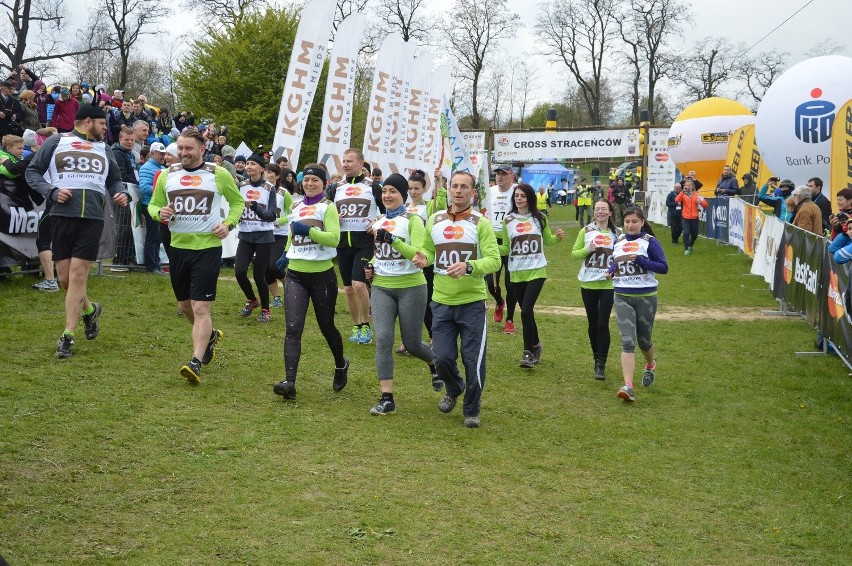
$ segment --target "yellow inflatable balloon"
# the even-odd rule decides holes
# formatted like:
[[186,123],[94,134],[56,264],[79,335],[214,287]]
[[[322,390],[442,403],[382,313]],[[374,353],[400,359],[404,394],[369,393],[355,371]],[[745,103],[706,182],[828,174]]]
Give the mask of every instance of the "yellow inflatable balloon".
[[695,176],[703,185],[700,193],[705,196],[712,196],[725,164],[729,138],[735,130],[745,125],[754,124],[755,117],[747,107],[736,101],[719,97],[711,97],[694,103],[683,110],[672,124],[668,141],[669,153],[675,164],[683,175],[688,175],[690,171],[695,171]]

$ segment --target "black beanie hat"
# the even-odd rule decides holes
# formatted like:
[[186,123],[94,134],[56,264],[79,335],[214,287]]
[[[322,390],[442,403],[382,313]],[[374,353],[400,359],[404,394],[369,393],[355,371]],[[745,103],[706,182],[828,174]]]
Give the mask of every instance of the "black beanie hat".
[[404,202],[406,201],[409,187],[408,182],[404,176],[397,173],[394,173],[386,178],[383,183],[384,186],[392,186],[400,193]]
[[263,157],[256,153],[252,153],[246,160],[248,163],[248,161],[252,161],[264,168],[266,167],[266,162]]
[[79,108],[75,116],[75,120],[83,120],[87,118],[96,119],[106,119],[106,115],[102,108],[89,104],[82,104]]

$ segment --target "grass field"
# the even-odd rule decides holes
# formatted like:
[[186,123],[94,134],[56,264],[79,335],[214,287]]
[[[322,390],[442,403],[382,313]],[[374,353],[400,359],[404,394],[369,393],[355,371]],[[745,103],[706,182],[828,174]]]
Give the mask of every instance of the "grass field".
[[[409,357],[397,358],[396,415],[382,418],[367,415],[378,396],[371,346],[344,345],[352,361],[348,387],[338,395],[331,391],[333,362],[311,317],[306,332],[297,403],[283,403],[270,388],[283,374],[283,310],[266,326],[236,315],[243,300],[231,272],[223,271],[213,322],[226,333],[218,357],[204,372],[201,386],[189,387],[176,372],[190,354],[189,326],[178,316],[167,278],[140,274],[92,276],[89,294],[104,305],[99,338],[91,343],[79,338],[71,360],[54,360],[55,342],[63,323],[60,294],[36,294],[28,277],[0,283],[0,307],[4,313],[0,398],[0,551],[12,565],[401,564],[849,564],[852,554],[849,532],[852,398],[847,369],[834,357],[796,358],[794,351],[813,349],[814,333],[804,321],[751,315],[776,305],[762,280],[748,275],[749,261],[731,248],[700,240],[692,257],[671,246],[665,228],[659,234],[669,256],[670,274],[660,277],[660,315],[654,332],[659,370],[655,388],[637,391],[637,403],[628,406],[614,396],[621,383],[616,325],[606,382],[594,382],[584,318],[557,313],[538,316],[545,349],[540,367],[521,370],[521,335],[505,336],[494,323],[488,338],[488,369],[480,430],[464,429],[459,407],[452,415],[439,414],[426,367]],[[540,307],[582,307],[576,277],[579,264],[568,257],[577,226],[564,223],[574,208],[554,210],[554,220],[569,227],[566,242],[549,250],[549,277]],[[350,324],[341,295],[337,326],[346,336]],[[676,309],[693,311],[692,319],[669,320],[665,314]]]

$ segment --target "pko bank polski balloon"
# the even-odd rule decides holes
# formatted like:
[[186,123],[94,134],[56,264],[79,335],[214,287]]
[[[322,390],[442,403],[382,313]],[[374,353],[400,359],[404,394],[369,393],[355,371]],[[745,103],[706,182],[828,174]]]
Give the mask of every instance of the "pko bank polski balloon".
[[810,177],[819,177],[825,182],[824,193],[829,194],[828,180],[830,176],[831,133],[837,109],[852,97],[852,58],[832,55],[808,59],[788,69],[767,90],[758,109],[755,127],[756,143],[768,167],[779,177],[790,179],[797,185],[804,185]]
[[695,176],[704,186],[700,192],[705,195],[713,195],[717,182],[721,176],[727,153],[728,139],[737,128],[754,123],[754,116],[747,107],[736,101],[719,97],[711,97],[692,104],[684,109],[674,121],[670,130],[668,142],[669,154],[682,174],[686,175],[691,171],[695,171]]

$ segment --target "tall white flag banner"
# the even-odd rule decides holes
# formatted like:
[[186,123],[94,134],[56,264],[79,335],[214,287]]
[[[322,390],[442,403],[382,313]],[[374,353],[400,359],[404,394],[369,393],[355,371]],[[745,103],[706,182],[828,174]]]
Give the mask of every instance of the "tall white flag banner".
[[273,141],[273,147],[276,153],[281,149],[295,169],[298,163],[300,148],[309,113],[318,84],[327,50],[327,45],[332,31],[334,12],[336,4],[330,0],[312,0],[302,11],[286,78]]
[[[331,159],[339,158],[345,150],[351,148],[351,130],[354,86],[356,65],[364,26],[368,17],[364,13],[352,13],[344,19],[338,27],[330,57],[330,64],[326,84],[325,99],[319,144],[318,159],[319,163],[325,163]],[[338,165],[333,170],[341,170]]]
[[389,144],[394,126],[393,119],[398,86],[396,82],[401,62],[403,50],[402,46],[404,42],[399,34],[392,34],[385,37],[377,57],[375,67],[371,93],[368,105],[368,110],[363,147],[365,161],[380,164],[387,162],[391,149]]
[[626,156],[638,156],[639,148],[639,137],[638,128],[623,130],[554,131],[550,132],[517,132],[495,133],[494,140],[494,160],[499,161],[521,161],[552,158],[563,159],[598,158],[612,158]]
[[668,151],[669,128],[650,128],[648,142],[646,146],[648,153],[648,164],[647,171],[643,171],[643,176],[646,180],[646,190],[650,192],[659,191],[667,194],[673,190],[676,172],[676,167]]
[[[433,72],[426,110],[424,136],[425,134],[424,147],[425,152],[424,159],[430,166],[427,171],[433,170],[437,167],[442,166],[442,150],[445,137],[442,132],[443,99],[452,89],[453,83],[451,66],[444,65],[439,67]],[[447,122],[444,118],[444,128]]]
[[418,154],[420,136],[425,125],[422,121],[423,111],[426,104],[425,98],[428,90],[428,76],[431,71],[431,56],[424,54],[415,59],[412,69],[412,74],[409,81],[409,92],[405,112],[407,118],[402,138],[402,167],[408,170],[420,169],[427,173],[427,180],[432,176],[423,162],[422,153]]
[[445,147],[443,154],[443,160],[441,166],[443,176],[449,179],[452,173],[456,171],[466,171],[473,174],[473,167],[468,154],[464,138],[459,130],[458,123],[450,106],[446,94],[443,98],[443,113],[446,121],[447,131],[447,136],[444,141]]
[[466,149],[471,163],[471,173],[478,178],[485,159],[485,146],[486,132],[468,131],[470,132],[462,132]]

